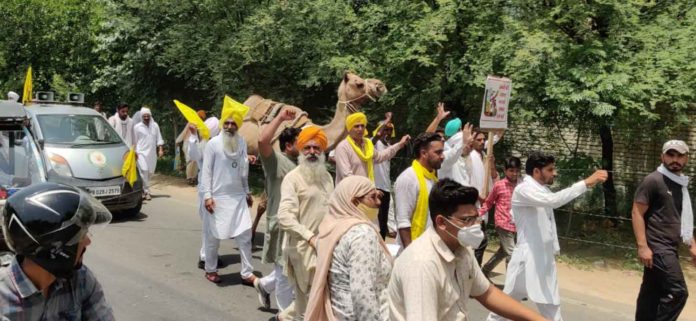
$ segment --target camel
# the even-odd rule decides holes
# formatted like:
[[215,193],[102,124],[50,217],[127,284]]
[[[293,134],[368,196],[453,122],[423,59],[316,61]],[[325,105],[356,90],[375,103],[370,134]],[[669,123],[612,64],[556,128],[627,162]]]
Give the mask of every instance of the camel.
[[[328,125],[319,125],[325,132],[329,141],[327,151],[331,150],[348,134],[344,124],[346,117],[352,113],[361,111],[363,105],[369,101],[375,101],[387,92],[385,85],[378,79],[364,79],[354,73],[346,72],[338,88],[338,100],[334,116]],[[251,108],[238,133],[244,138],[247,144],[247,151],[249,155],[258,155],[258,139],[262,130],[283,109],[292,109],[297,113],[294,121],[285,121],[274,135],[274,140],[277,149],[277,139],[284,128],[291,127],[300,128],[312,124],[312,120],[301,108],[266,99],[258,95],[252,95],[243,104]]]

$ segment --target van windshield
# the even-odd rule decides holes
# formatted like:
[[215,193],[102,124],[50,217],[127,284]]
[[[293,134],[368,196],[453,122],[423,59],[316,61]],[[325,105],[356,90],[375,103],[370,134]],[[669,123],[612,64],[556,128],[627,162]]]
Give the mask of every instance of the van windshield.
[[5,187],[22,187],[43,181],[43,164],[37,148],[26,129],[20,130],[4,130],[0,131],[0,186]]
[[94,115],[38,115],[37,117],[40,128],[43,135],[44,142],[48,144],[56,144],[69,145],[76,147],[88,145],[109,144],[123,143],[120,137],[106,121],[103,117]]

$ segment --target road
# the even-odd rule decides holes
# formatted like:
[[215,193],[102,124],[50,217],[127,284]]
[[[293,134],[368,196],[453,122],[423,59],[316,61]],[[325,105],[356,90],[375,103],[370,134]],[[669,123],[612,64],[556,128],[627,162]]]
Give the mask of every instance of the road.
[[[220,249],[221,259],[227,266],[219,271],[224,282],[219,286],[208,282],[196,265],[200,242],[200,222],[196,209],[195,190],[190,187],[176,187],[163,182],[153,188],[153,199],[144,206],[141,215],[135,219],[115,221],[102,230],[93,231],[92,244],[88,249],[85,259],[86,265],[92,269],[102,284],[118,320],[198,320],[271,320],[274,312],[259,309],[255,289],[240,284],[239,269],[239,256],[233,241],[223,242]],[[562,289],[564,320],[584,320],[623,321],[632,320],[634,306]],[[484,320],[487,313],[478,302],[471,300],[468,306],[471,320]],[[259,249],[254,252],[254,268],[264,274],[271,271],[271,266],[262,264],[259,259],[262,236],[258,234],[256,240]],[[498,283],[503,283],[500,276],[493,279]]]

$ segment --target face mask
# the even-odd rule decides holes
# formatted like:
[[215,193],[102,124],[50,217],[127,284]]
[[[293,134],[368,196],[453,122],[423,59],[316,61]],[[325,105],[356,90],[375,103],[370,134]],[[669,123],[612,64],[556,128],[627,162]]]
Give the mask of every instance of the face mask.
[[[481,228],[480,224],[476,223],[473,225],[468,227],[460,228],[453,224],[450,220],[446,220],[451,224],[459,229],[456,237],[460,245],[464,247],[466,246],[470,246],[476,250],[484,238],[484,233]],[[450,236],[455,237],[448,232],[447,232]]]
[[378,222],[377,218],[378,216],[379,208],[374,208],[370,207],[363,203],[359,203],[357,207],[360,211],[364,213],[368,219],[369,220],[374,223]]

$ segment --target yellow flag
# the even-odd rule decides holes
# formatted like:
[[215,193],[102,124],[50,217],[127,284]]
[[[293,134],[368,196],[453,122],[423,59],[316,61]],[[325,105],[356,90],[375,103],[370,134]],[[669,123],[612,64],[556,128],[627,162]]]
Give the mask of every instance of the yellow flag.
[[238,129],[242,126],[244,118],[248,112],[250,108],[237,101],[226,95],[224,98],[222,112],[221,111],[220,128],[228,118],[232,118],[236,124]]
[[177,100],[173,100],[176,106],[182,114],[187,121],[195,125],[199,132],[202,138],[208,140],[210,136],[209,130],[201,118],[200,118],[195,110]]
[[32,93],[33,89],[32,80],[32,70],[31,66],[29,66],[27,71],[24,86],[22,99],[22,103],[26,106],[31,104],[32,100]]
[[137,168],[136,163],[137,165],[136,155],[134,147],[131,148],[124,161],[122,171],[122,175],[131,186],[132,188],[137,178]]

